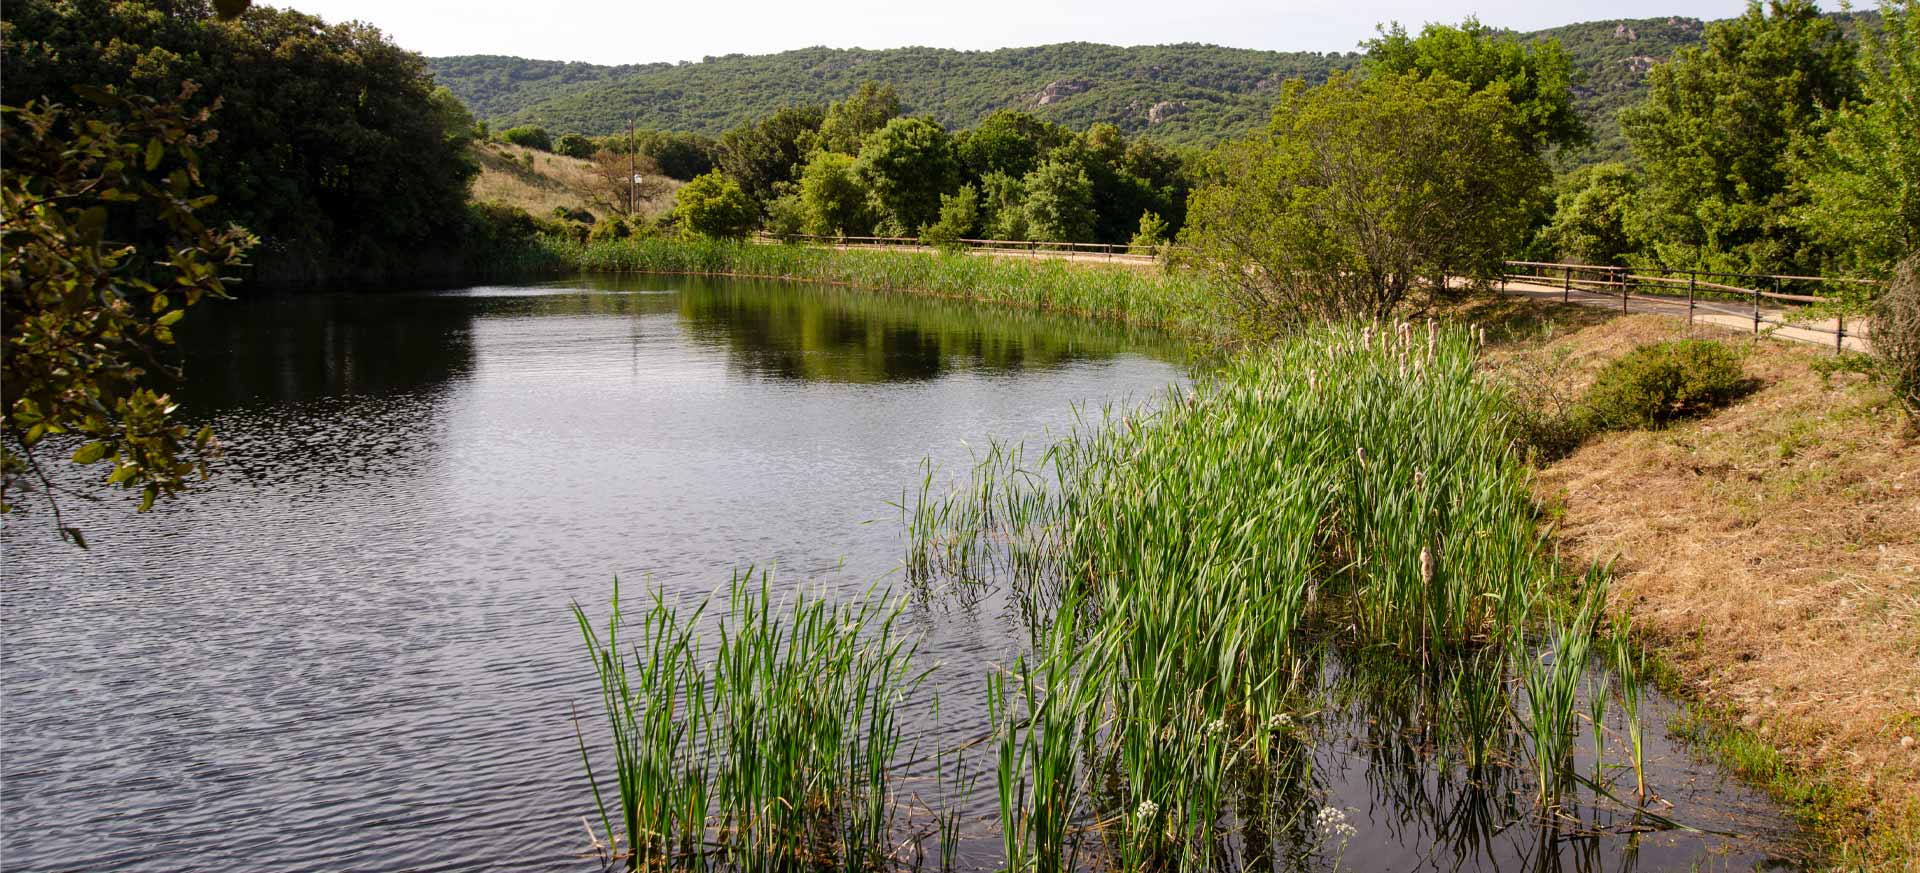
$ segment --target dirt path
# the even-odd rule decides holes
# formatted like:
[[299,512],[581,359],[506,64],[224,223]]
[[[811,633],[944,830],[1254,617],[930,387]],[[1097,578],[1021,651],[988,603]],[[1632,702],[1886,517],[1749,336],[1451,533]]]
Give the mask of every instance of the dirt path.
[[[1686,319],[1690,313],[1687,300],[1636,294],[1628,296],[1623,311],[1621,295],[1566,288],[1549,284],[1515,280],[1503,283],[1499,289],[1510,295],[1548,302],[1574,304],[1612,309],[1630,314],[1641,313],[1659,314]],[[1779,326],[1790,313],[1786,310],[1764,307],[1760,308],[1761,324],[1759,333],[1780,339],[1835,348],[1835,334],[1840,325],[1836,319],[1812,320],[1802,325]],[[1755,330],[1754,308],[1729,301],[1695,301],[1692,314],[1692,321],[1751,333]],[[1848,320],[1842,347],[1850,351],[1866,352],[1870,348],[1867,325]]]

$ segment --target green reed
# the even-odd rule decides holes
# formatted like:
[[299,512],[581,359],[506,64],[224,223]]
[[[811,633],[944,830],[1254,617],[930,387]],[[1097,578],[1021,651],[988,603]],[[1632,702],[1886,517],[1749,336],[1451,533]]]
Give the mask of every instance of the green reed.
[[[1595,636],[1595,625],[1605,601],[1605,572],[1597,570],[1589,573],[1579,609],[1573,616],[1562,615],[1549,622],[1542,651],[1529,655],[1525,640],[1515,642],[1517,669],[1526,692],[1528,717],[1527,734],[1531,747],[1538,803],[1544,814],[1558,809],[1565,790],[1572,781],[1571,755],[1573,743],[1579,732],[1580,688],[1587,671]],[[1604,710],[1595,709],[1594,732],[1600,732],[1598,718]]]
[[[1340,627],[1417,664],[1439,665],[1507,644],[1554,573],[1529,498],[1525,470],[1502,435],[1499,398],[1476,373],[1477,342],[1466,330],[1356,325],[1313,328],[1268,350],[1247,353],[1149,410],[1107,411],[1038,458],[995,445],[952,493],[934,495],[929,474],[907,516],[909,570],[972,584],[1003,583],[1026,599],[1073,604],[1086,613],[1073,657],[1101,661],[1046,665],[1042,677],[1075,676],[1080,734],[1098,744],[1093,755],[1047,757],[1044,777],[1034,756],[1002,756],[1002,802],[1010,815],[1038,778],[1059,785],[1064,770],[1111,762],[1116,789],[1088,799],[1072,816],[1099,826],[1107,849],[1121,869],[1202,869],[1212,866],[1233,772],[1258,766],[1273,733],[1314,682],[1301,633],[1315,626]],[[1499,680],[1465,682],[1469,759],[1484,762],[1490,734],[1506,730]],[[1007,837],[1012,867],[1041,869],[1037,836],[1020,844]],[[1099,731],[1084,729],[1098,712],[1107,715]]]
[[894,626],[902,604],[873,596],[847,607],[797,593],[777,608],[769,592],[770,574],[749,571],[733,576],[724,607],[703,634],[708,601],[684,613],[657,591],[637,622],[622,612],[617,588],[604,633],[598,632],[578,604],[573,608],[597,670],[610,733],[619,820],[618,829],[585,735],[580,744],[613,857],[634,869],[720,858],[734,867],[768,869],[801,865],[863,871],[881,866],[888,854],[895,802],[891,785],[902,732],[897,710],[925,676],[914,667],[914,646]]
[[1174,271],[1077,263],[1051,259],[1028,259],[931,252],[838,250],[823,247],[673,238],[633,238],[587,243],[551,237],[538,243],[538,257],[530,254],[524,259],[590,272],[626,272],[746,276],[839,284],[881,291],[914,292],[970,301],[1089,316],[1209,337],[1214,333],[1204,315],[1215,297],[1206,278]]
[[1630,760],[1635,777],[1638,802],[1644,806],[1648,793],[1645,769],[1641,716],[1642,686],[1645,680],[1645,656],[1632,639],[1630,620],[1622,614],[1614,619],[1612,635],[1608,642],[1614,670],[1619,680],[1619,698],[1624,712]]

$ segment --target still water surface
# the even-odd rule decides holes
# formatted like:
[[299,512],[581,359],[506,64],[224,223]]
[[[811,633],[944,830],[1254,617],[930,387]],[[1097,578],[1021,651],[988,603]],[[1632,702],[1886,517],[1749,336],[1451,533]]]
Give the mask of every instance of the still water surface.
[[[227,454],[209,489],[136,520],[118,503],[72,507],[94,548],[85,553],[55,544],[44,517],[8,521],[5,531],[0,863],[10,870],[581,870],[588,804],[569,710],[596,700],[568,603],[603,604],[615,577],[697,598],[746,565],[777,565],[778,579],[851,597],[892,580],[902,546],[894,501],[919,480],[924,458],[955,473],[991,438],[1041,441],[1071,426],[1075,405],[1146,401],[1184,378],[1178,348],[1157,338],[1084,322],[788,284],[593,277],[533,287],[480,287],[451,292],[294,297],[209,306],[188,320],[186,408],[218,429]],[[1773,857],[1787,832],[1768,805],[1660,741],[1653,744],[1665,794],[1690,816],[1752,835],[1738,840],[1666,834],[1540,849],[1527,827],[1507,824],[1463,850],[1444,782],[1401,760],[1397,743],[1359,706],[1316,755],[1324,789],[1360,829],[1344,859],[1348,869],[1499,869],[1599,862],[1608,870],[1705,864],[1742,870]],[[1025,633],[991,604],[918,604],[908,612],[944,702],[942,725],[915,725],[929,744],[978,734],[983,671],[1011,659]],[[990,866],[997,838],[979,824],[966,857]],[[991,811],[990,774],[970,810],[977,821]]]

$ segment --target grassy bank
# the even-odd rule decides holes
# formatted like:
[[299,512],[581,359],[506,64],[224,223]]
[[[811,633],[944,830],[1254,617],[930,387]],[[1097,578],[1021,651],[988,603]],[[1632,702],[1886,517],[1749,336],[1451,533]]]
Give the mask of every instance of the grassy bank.
[[[1920,676],[1920,461],[1920,447],[1903,437],[1899,411],[1887,391],[1854,372],[1830,372],[1837,359],[1825,350],[1695,328],[1694,336],[1718,336],[1744,353],[1743,368],[1759,384],[1753,393],[1714,414],[1659,431],[1628,431],[1598,436],[1569,456],[1543,467],[1536,484],[1538,499],[1558,517],[1558,539],[1574,558],[1616,561],[1614,594],[1662,665],[1663,688],[1694,705],[1682,729],[1701,751],[1770,791],[1834,846],[1836,863],[1848,869],[1905,870],[1920,862],[1920,742]],[[1606,364],[1640,345],[1686,336],[1684,322],[1653,315],[1628,316],[1533,304],[1480,307],[1466,316],[1527,326],[1491,355],[1494,369],[1558,384],[1561,395],[1576,393]]]
[[816,282],[887,292],[911,292],[973,302],[1109,319],[1139,326],[1166,329],[1197,338],[1217,333],[1206,317],[1209,297],[1205,280],[1187,274],[1045,260],[1030,260],[898,251],[838,251],[824,248],[722,241],[645,238],[585,242],[544,237],[531,247],[502,254],[503,268],[732,276]]

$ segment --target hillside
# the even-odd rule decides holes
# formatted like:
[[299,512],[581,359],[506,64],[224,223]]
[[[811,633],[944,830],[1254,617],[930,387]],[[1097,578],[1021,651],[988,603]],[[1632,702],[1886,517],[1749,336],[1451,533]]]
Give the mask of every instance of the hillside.
[[731,55],[688,64],[611,67],[480,56],[431,59],[436,77],[480,115],[498,124],[538,123],[552,129],[598,134],[624,128],[629,111],[640,127],[717,135],[793,101],[823,103],[846,96],[869,78],[895,85],[908,112],[929,114],[950,127],[968,127],[996,108],[1023,108],[1076,128],[1109,121],[1132,133],[1151,128],[1159,139],[1171,142],[1212,142],[1263,122],[1274,90],[1289,77],[1323,80],[1331,70],[1356,66],[1359,54],[1278,53],[1197,45],[1122,48],[1083,42],[982,52],[913,48],[876,51],[811,48],[763,56]]
[[[495,202],[517,207],[539,216],[551,215],[556,208],[571,210],[584,209],[596,215],[606,215],[607,184],[591,162],[504,143],[475,143],[469,151],[480,171],[473,184],[472,200],[483,202]],[[641,212],[655,214],[669,208],[678,183],[661,177],[655,179]]]
[[[642,128],[717,135],[792,102],[824,103],[843,98],[868,79],[894,84],[908,113],[927,114],[950,127],[968,127],[998,108],[1024,109],[1079,130],[1100,121],[1171,144],[1209,145],[1262,125],[1279,84],[1292,77],[1321,82],[1330,72],[1359,66],[1361,53],[1267,52],[1197,44],[1121,47],[1083,42],[989,51],[907,48],[884,50],[809,48],[768,55],[727,55],[695,63],[607,66],[494,56],[455,56],[429,59],[433,73],[479,116],[499,124],[540,124],[553,130],[602,134],[625,128],[629,119]],[[1594,144],[1563,164],[1625,158],[1627,148],[1615,115],[1643,95],[1646,72],[1681,48],[1701,42],[1704,24],[1700,19],[1673,17],[1585,22],[1516,35],[1523,39],[1558,38],[1577,67],[1576,104],[1594,129]]]

